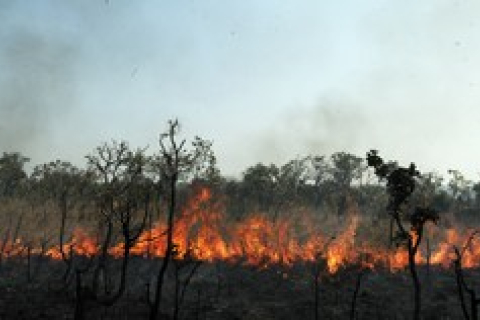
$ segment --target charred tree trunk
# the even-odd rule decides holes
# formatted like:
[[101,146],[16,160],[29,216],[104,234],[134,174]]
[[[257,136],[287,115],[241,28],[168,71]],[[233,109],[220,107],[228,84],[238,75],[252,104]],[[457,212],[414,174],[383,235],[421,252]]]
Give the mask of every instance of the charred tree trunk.
[[[480,304],[480,300],[476,296],[476,292],[472,288],[468,287],[465,281],[462,265],[462,260],[463,254],[475,235],[477,235],[479,231],[475,231],[469,238],[461,253],[456,246],[454,249],[456,256],[454,263],[456,277],[456,281],[462,310],[465,320],[478,320],[478,305]],[[470,316],[468,313],[465,302],[464,291],[470,296]]]
[[[413,241],[410,237],[409,242],[409,246],[408,251],[409,269],[412,277],[414,289],[414,314],[413,318],[416,320],[420,320],[421,306],[421,286],[418,275],[416,265],[415,258],[418,247],[412,243]],[[417,239],[417,245],[420,241],[420,239]]]
[[430,292],[432,288],[431,287],[431,250],[430,239],[427,235],[426,239],[426,243],[427,257],[426,256],[427,262],[426,269],[427,267],[427,290]]
[[316,275],[314,281],[314,318],[315,320],[319,320],[319,302],[320,298],[319,289],[319,280],[320,282],[319,276]]
[[[177,142],[176,137],[179,127],[178,120],[169,121],[169,128],[167,132],[160,135],[159,143],[161,151],[157,164],[161,178],[158,186],[166,186],[168,204],[167,219],[166,242],[166,247],[163,259],[159,268],[156,280],[153,299],[152,302],[149,291],[147,296],[150,309],[149,320],[156,320],[161,311],[162,293],[164,283],[164,279],[175,250],[173,241],[173,237],[175,220],[175,215],[177,208],[177,183],[180,175],[191,172],[198,165],[197,161],[202,161],[203,148],[207,146],[197,139],[193,144],[196,150],[189,152],[184,149],[185,141]],[[166,138],[168,145],[164,142]]]
[[83,320],[85,319],[84,296],[82,284],[82,275],[80,271],[76,269],[75,280],[75,303],[74,320]]
[[364,273],[362,270],[357,276],[355,288],[352,300],[350,312],[350,320],[355,320],[356,316],[356,305],[357,299],[361,284],[362,276],[363,278]]
[[164,282],[164,277],[168,267],[173,251],[173,242],[174,222],[174,218],[176,207],[176,198],[177,194],[176,187],[178,177],[176,172],[170,179],[170,186],[169,205],[167,231],[167,245],[166,249],[159,272],[157,277],[153,303],[150,303],[150,313],[149,320],[156,320],[160,311],[162,295],[162,291]]
[[[201,261],[194,261],[192,267],[186,277],[184,281],[182,287],[180,284],[180,268],[176,267],[175,270],[175,297],[174,306],[173,319],[178,320],[181,307],[183,303],[186,293],[188,287],[191,281],[197,270],[201,266]],[[181,291],[180,288],[181,287]]]
[[107,266],[108,248],[110,244],[112,236],[113,224],[111,218],[106,221],[107,228],[105,236],[102,243],[101,248],[100,254],[97,259],[97,264],[93,273],[92,282],[92,288],[94,292],[98,292],[100,284],[100,277],[103,273],[105,282],[106,282],[105,278],[108,274],[107,270]]

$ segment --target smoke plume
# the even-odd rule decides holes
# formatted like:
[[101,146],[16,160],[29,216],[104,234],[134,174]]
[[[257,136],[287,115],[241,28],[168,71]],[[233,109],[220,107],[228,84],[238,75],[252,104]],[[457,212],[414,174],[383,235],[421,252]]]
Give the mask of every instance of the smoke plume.
[[352,107],[347,103],[323,101],[313,108],[296,108],[291,110],[277,123],[273,124],[260,133],[254,154],[263,161],[271,162],[279,164],[290,160],[296,156],[303,156],[311,154],[318,155],[326,155],[340,151],[359,152],[363,155],[364,140],[368,130],[366,114]]
[[43,144],[50,138],[50,128],[56,124],[52,121],[61,121],[61,117],[72,107],[74,96],[74,66],[76,51],[75,46],[67,39],[61,39],[57,36],[53,36],[42,30],[27,29],[4,20],[0,25],[0,40],[2,44],[0,48],[0,67],[2,71],[0,77],[0,151],[20,151],[31,157],[40,152]]

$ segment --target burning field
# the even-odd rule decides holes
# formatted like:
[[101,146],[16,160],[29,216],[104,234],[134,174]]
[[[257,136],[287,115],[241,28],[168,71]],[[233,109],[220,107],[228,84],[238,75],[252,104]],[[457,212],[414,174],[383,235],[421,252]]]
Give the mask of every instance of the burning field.
[[160,320],[374,320],[480,320],[480,155],[475,147],[480,113],[480,37],[480,1],[353,1],[346,6],[340,1],[211,1],[79,1],[0,1],[0,320],[104,320],[137,319]]
[[[164,312],[169,315],[175,305],[174,292],[186,288],[178,318],[191,319],[314,319],[317,308],[316,318],[335,319],[349,318],[354,292],[357,288],[355,315],[356,319],[409,319],[411,306],[411,281],[406,270],[408,266],[408,255],[405,247],[392,245],[388,241],[388,219],[375,219],[365,214],[352,202],[345,216],[318,214],[303,208],[273,217],[261,213],[249,215],[241,219],[228,219],[223,198],[216,198],[208,188],[202,186],[191,193],[175,221],[173,236],[174,252],[170,280],[166,280]],[[68,256],[78,264],[86,266],[102,254],[102,239],[95,235],[91,226],[71,225],[62,247],[46,241],[42,244],[18,236],[2,243],[3,301],[3,318],[29,318],[31,312],[37,317],[69,317],[73,296],[59,294],[58,282],[65,270],[62,261]],[[415,258],[420,268],[420,276],[425,283],[425,314],[430,314],[430,319],[455,319],[461,317],[461,309],[458,301],[453,266],[454,246],[461,247],[468,242],[463,258],[465,271],[475,285],[480,261],[480,245],[474,238],[468,239],[473,231],[454,220],[454,215],[445,215],[442,224],[427,226],[425,241]],[[141,232],[130,248],[129,284],[118,306],[108,309],[92,306],[89,314],[93,317],[120,318],[146,317],[145,303],[146,286],[154,280],[155,272],[167,249],[166,233],[167,221],[160,219]],[[116,239],[107,249],[111,279],[117,279],[125,250],[125,243]],[[119,280],[111,280],[111,291]],[[17,296],[27,291],[22,298]]]
[[[333,274],[349,265],[360,264],[363,268],[372,270],[388,268],[391,272],[401,271],[408,266],[407,252],[401,247],[389,247],[386,240],[381,243],[373,243],[369,234],[361,234],[366,224],[383,227],[379,221],[366,221],[357,208],[352,208],[346,217],[316,217],[311,213],[300,211],[287,217],[273,219],[261,214],[254,214],[240,221],[227,221],[222,203],[213,199],[209,189],[201,188],[189,201],[175,223],[173,241],[178,258],[189,256],[199,261],[210,262],[222,261],[228,263],[256,267],[261,269],[273,266],[283,266],[287,268],[300,263],[314,263],[320,260],[325,260],[328,273]],[[449,221],[450,227],[430,226],[427,231],[430,241],[430,248],[423,248],[416,256],[416,263],[449,268],[454,258],[453,246],[463,247],[474,230]],[[130,250],[131,255],[148,258],[162,258],[166,250],[166,234],[167,224],[163,221],[156,221],[153,227],[142,232],[137,241]],[[69,242],[63,243],[63,252],[68,255],[72,253],[79,256],[92,257],[98,255],[100,248],[99,239],[80,226],[74,226]],[[28,254],[35,255],[43,255],[53,260],[62,260],[62,254],[59,245],[45,248],[26,245],[22,238],[16,238],[1,244],[3,251],[3,258],[24,257]],[[467,268],[474,268],[480,266],[480,243],[471,240],[463,258],[463,265]],[[120,242],[107,249],[111,258],[122,258],[124,243]],[[370,232],[382,232],[377,229]]]
[[[478,301],[475,290],[479,284],[480,246],[475,226],[479,225],[480,195],[457,171],[446,188],[441,179],[433,174],[420,175],[414,164],[403,168],[395,162],[384,162],[375,149],[367,153],[367,160],[342,152],[333,154],[328,162],[325,157],[308,157],[291,161],[280,167],[258,164],[247,169],[239,181],[224,179],[218,171],[210,142],[196,138],[190,150],[177,140],[178,121],[171,121],[167,132],[159,136],[160,154],[146,155],[143,149],[131,150],[126,142],[101,145],[88,157],[87,170],[81,170],[67,162],[57,161],[35,167],[30,177],[21,169],[25,160],[18,154],[5,154],[0,164],[7,187],[0,199],[0,319],[235,319],[443,319],[476,318]],[[377,178],[372,181],[371,168]]]

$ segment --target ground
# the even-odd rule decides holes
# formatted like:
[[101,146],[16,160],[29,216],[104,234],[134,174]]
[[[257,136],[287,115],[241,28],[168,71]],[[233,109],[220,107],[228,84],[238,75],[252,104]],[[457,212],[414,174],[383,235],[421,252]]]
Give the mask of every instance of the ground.
[[[193,278],[187,290],[179,319],[314,319],[313,265],[301,264],[288,267],[273,266],[262,268],[247,266],[240,263],[213,262],[202,264]],[[412,319],[413,288],[408,270],[392,273],[387,270],[362,270],[352,266],[340,269],[335,275],[323,274],[319,286],[319,319],[349,319],[354,289],[359,272],[364,272],[356,304],[355,319]],[[28,281],[25,261],[18,259],[13,261],[4,261],[0,270],[0,319],[73,319],[74,301],[73,290],[65,290],[60,279],[65,266],[59,261],[43,261],[38,269],[32,268],[32,280]],[[87,304],[87,319],[144,319],[148,317],[148,307],[146,303],[146,285],[157,269],[159,261],[149,261],[145,258],[135,257],[130,265],[128,289],[120,301],[109,309],[92,303]],[[422,319],[463,319],[453,270],[435,266],[429,270],[425,265],[419,269],[422,283]],[[162,312],[167,320],[172,313],[174,286],[172,271],[165,287]],[[480,269],[466,270],[466,280],[475,288],[480,289]]]

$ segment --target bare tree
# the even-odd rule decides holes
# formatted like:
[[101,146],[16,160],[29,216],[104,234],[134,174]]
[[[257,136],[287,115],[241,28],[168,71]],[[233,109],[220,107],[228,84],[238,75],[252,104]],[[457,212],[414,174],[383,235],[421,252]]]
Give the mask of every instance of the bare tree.
[[147,296],[150,309],[150,314],[149,318],[153,320],[157,319],[161,309],[162,293],[166,273],[174,254],[174,249],[173,236],[175,225],[175,218],[177,210],[177,185],[180,180],[186,180],[200,177],[204,174],[211,175],[216,172],[215,165],[215,159],[211,150],[211,143],[196,137],[192,144],[192,149],[188,150],[185,146],[186,142],[185,138],[178,142],[178,135],[180,127],[178,120],[172,120],[168,122],[168,128],[166,132],[160,135],[159,142],[160,150],[160,154],[155,157],[154,162],[154,168],[159,175],[158,182],[163,186],[159,189],[165,190],[166,200],[168,204],[167,213],[166,247],[161,264],[158,271],[152,300],[150,293],[150,286],[147,286]]
[[175,278],[175,286],[173,319],[178,320],[179,318],[181,307],[184,301],[187,290],[192,279],[203,261],[195,259],[192,255],[192,249],[190,246],[185,253],[181,254],[178,250],[174,250],[173,259],[174,270]]
[[[58,238],[60,251],[63,259],[67,265],[67,270],[64,277],[66,278],[70,270],[70,266],[71,261],[64,249],[66,233],[66,225],[68,212],[74,205],[78,195],[81,191],[87,178],[86,173],[72,165],[71,163],[58,160],[36,166],[32,174],[32,182],[36,183],[38,188],[44,192],[44,196],[50,198],[60,213],[60,226]],[[46,214],[46,210],[44,210],[44,219],[47,219]]]
[[[84,288],[84,296],[104,306],[111,306],[119,300],[125,291],[127,280],[127,272],[130,259],[130,250],[135,244],[146,225],[147,218],[150,214],[149,207],[151,188],[144,178],[143,172],[148,160],[142,149],[130,150],[127,143],[123,141],[119,143],[113,140],[112,144],[104,144],[96,149],[95,153],[87,157],[89,167],[98,179],[98,187],[96,200],[101,216],[98,227],[101,241],[99,252],[92,265],[93,271],[91,286],[89,287],[80,283]],[[111,288],[112,281],[108,263],[110,247],[115,244],[114,240],[117,233],[121,236],[122,250],[121,257],[120,278],[116,289]],[[81,278],[82,272],[77,272],[77,276]]]
[[[146,219],[149,213],[149,189],[145,186],[142,173],[147,161],[143,150],[131,151],[126,142],[118,143],[114,141],[111,145],[105,144],[97,148],[93,154],[87,156],[89,168],[87,171],[79,170],[67,162],[58,161],[52,162],[36,167],[32,176],[40,188],[46,191],[58,208],[60,213],[59,240],[59,247],[61,258],[66,263],[66,268],[63,278],[66,288],[70,288],[70,280],[74,277],[75,305],[75,319],[83,319],[85,315],[85,303],[89,301],[106,306],[114,304],[124,293],[127,279],[127,270],[131,248],[144,228]],[[98,226],[98,237],[102,239],[98,255],[88,258],[76,255],[77,243],[70,241],[70,232],[66,226],[72,218],[70,211],[80,197],[94,208],[98,208],[101,216]],[[112,283],[107,265],[108,259],[108,249],[112,246],[115,233],[119,233],[122,237],[123,249],[120,276],[116,290],[111,290],[106,283]],[[100,278],[105,285],[100,287]],[[89,282],[87,275],[92,275]]]

